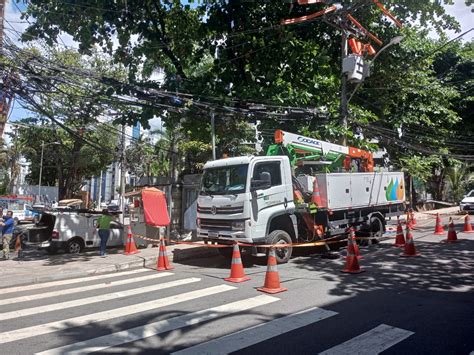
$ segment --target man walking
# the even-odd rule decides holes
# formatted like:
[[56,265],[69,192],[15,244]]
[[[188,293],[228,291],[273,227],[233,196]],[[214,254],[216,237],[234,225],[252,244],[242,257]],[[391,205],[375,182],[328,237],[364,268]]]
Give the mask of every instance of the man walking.
[[102,210],[103,215],[98,219],[98,233],[101,240],[100,245],[100,256],[105,258],[106,254],[106,249],[107,241],[109,237],[110,233],[110,227],[112,220],[113,222],[113,218],[112,216],[107,209]]
[[2,232],[3,254],[3,259],[8,261],[10,252],[9,244],[11,240],[13,232],[14,226],[13,212],[8,210],[6,216],[4,216],[3,221],[4,222],[0,222],[0,226],[2,226]]

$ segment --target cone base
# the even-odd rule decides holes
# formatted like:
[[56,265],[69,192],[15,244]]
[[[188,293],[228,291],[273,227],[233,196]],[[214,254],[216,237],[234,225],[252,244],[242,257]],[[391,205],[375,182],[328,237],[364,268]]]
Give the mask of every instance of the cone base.
[[124,252],[124,255],[131,255],[140,253],[140,251],[136,250],[134,251],[128,252]]
[[[364,259],[364,256],[358,255],[356,256],[358,260]],[[348,256],[343,257],[347,260],[348,258]]]
[[236,283],[244,282],[250,280],[251,280],[250,277],[245,276],[243,277],[234,278],[230,277],[228,278],[224,278],[225,281]]
[[445,234],[444,230],[443,232],[435,232],[432,234],[437,235],[444,235]]
[[416,252],[415,254],[410,254],[402,253],[401,252],[400,257],[420,257],[421,255],[421,253]]
[[474,230],[470,230],[468,231],[462,231],[462,233],[474,233]]
[[156,270],[159,271],[171,270],[175,268],[172,266],[168,266],[170,267],[157,267]]
[[440,241],[443,243],[456,243],[460,241],[458,239],[454,240],[449,240],[448,239]]
[[274,294],[286,291],[289,289],[285,288],[281,288],[283,287],[276,288],[272,288],[260,287],[262,288],[257,288],[258,291],[270,294]]
[[404,247],[405,245],[405,243],[402,244],[400,243],[396,244],[393,244],[393,246],[398,247]]
[[340,271],[344,273],[356,274],[361,273],[366,271],[366,269],[361,268],[358,270],[356,270],[344,269]]

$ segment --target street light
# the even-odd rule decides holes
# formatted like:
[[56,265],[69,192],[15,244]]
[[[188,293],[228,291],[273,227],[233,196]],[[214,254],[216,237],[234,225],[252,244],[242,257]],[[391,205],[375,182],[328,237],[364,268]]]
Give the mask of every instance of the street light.
[[[376,59],[383,51],[392,46],[400,43],[404,38],[403,36],[397,36],[393,38],[385,45],[385,46],[381,48],[369,63],[368,62],[367,72],[366,76],[370,76],[370,69]],[[363,81],[362,81],[357,84],[347,102],[348,105],[352,98],[359,88],[363,83]]]
[[62,143],[56,142],[47,143],[45,144],[43,140],[41,143],[41,151],[40,168],[39,177],[38,194],[39,202],[41,202],[41,189],[42,177],[43,161],[44,151],[44,147],[48,145],[59,145]]

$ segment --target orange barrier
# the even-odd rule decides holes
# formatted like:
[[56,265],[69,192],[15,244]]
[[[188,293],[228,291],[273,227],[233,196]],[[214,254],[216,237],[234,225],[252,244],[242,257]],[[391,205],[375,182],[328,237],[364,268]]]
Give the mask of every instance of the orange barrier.
[[399,219],[398,217],[397,220],[397,230],[396,237],[395,241],[394,246],[399,247],[403,247],[405,244],[405,240],[403,230],[403,228]]
[[454,243],[458,241],[457,236],[457,234],[454,225],[453,219],[450,216],[448,231],[447,239],[442,241],[445,242],[450,243]]
[[341,272],[354,274],[359,273],[366,271],[365,269],[360,268],[359,264],[358,259],[355,253],[355,249],[354,245],[356,246],[355,238],[354,240],[351,235],[351,233],[348,237],[347,252],[346,263],[344,269],[341,270]]
[[157,262],[157,271],[169,270],[174,269],[174,267],[170,265],[166,248],[165,241],[163,238],[160,241],[159,256]]
[[124,254],[126,255],[130,255],[139,253],[139,252],[133,239],[132,230],[131,232],[131,227],[129,224],[128,228],[127,241],[125,247]]
[[264,285],[263,287],[256,289],[259,291],[271,294],[287,291],[289,289],[280,287],[280,280],[277,268],[276,256],[274,248],[270,248],[269,253]]
[[399,255],[402,257],[417,257],[421,255],[421,254],[417,252],[415,246],[412,234],[410,229],[407,225],[406,230],[406,241],[405,245],[404,252]]
[[240,252],[239,248],[238,243],[235,243],[233,247],[232,259],[231,266],[231,272],[229,277],[224,279],[226,281],[237,283],[238,283],[250,280],[250,278],[245,275],[244,269],[242,263]]
[[470,218],[469,214],[465,214],[467,215],[463,218],[465,219],[463,230],[464,233],[474,233],[474,231],[471,224],[470,219]]

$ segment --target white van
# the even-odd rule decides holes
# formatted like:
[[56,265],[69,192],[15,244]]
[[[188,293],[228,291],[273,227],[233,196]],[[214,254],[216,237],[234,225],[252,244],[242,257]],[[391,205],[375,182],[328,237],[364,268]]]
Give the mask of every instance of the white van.
[[[100,246],[100,239],[97,228],[97,222],[101,214],[88,212],[64,211],[43,214],[39,224],[44,220],[49,224],[55,224],[50,235],[43,235],[41,239],[36,241],[40,249],[45,249],[50,253],[55,253],[60,249],[64,249],[67,253],[76,254],[81,252],[86,248],[96,248]],[[110,236],[106,246],[120,246],[124,245],[124,229],[122,224],[115,220],[111,225],[111,229]]]

